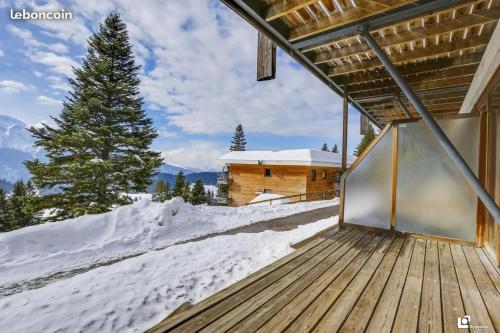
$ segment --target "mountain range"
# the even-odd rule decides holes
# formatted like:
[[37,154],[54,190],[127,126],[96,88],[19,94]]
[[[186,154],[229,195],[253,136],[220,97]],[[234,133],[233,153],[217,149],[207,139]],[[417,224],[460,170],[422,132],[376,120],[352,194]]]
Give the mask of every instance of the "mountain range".
[[[45,159],[43,150],[33,147],[34,139],[31,134],[27,129],[27,125],[18,119],[8,116],[0,114],[0,187],[4,188],[6,191],[10,191],[13,183],[20,179],[26,181],[31,177],[23,162],[27,160],[32,160],[36,158],[43,160]],[[218,172],[206,171],[194,168],[189,168],[178,165],[165,163],[161,166],[158,174],[153,179],[153,184],[151,188],[154,188],[154,184],[160,179],[167,181],[173,186],[175,179],[175,175],[182,170],[188,181],[192,183],[199,179],[208,185],[215,185]]]

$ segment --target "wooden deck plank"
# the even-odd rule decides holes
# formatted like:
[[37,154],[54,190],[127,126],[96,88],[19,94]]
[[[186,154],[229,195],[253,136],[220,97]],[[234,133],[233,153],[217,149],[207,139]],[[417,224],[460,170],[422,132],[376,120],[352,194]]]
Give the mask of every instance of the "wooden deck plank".
[[[274,281],[279,279],[286,275],[322,251],[345,238],[352,237],[360,232],[359,230],[347,229],[343,229],[328,239],[314,241],[285,257],[257,272],[211,296],[204,300],[194,305],[188,310],[176,316],[171,317],[152,328],[147,332],[164,332],[175,328],[193,318],[197,319],[202,313],[224,302],[230,302],[240,294],[250,289],[254,292],[264,289]],[[235,302],[234,306],[236,306],[245,300],[240,300],[240,302]]]
[[395,242],[395,246],[393,246],[394,237],[387,237],[373,253],[369,259],[336,301],[330,308],[318,325],[314,331],[317,332],[337,332],[342,325],[345,319],[356,303],[363,291],[389,250],[398,253],[403,241]]
[[424,277],[422,289],[419,321],[418,326],[418,331],[421,332],[438,333],[442,332],[441,299],[441,287],[439,269],[439,257],[438,253],[437,242],[429,239],[427,242],[424,273]]
[[491,279],[497,290],[500,292],[500,275],[495,268],[491,262],[487,257],[487,256],[482,248],[475,248],[475,250],[483,265]]
[[420,304],[420,300],[422,289],[425,259],[426,247],[426,241],[422,239],[417,239],[406,280],[399,306],[393,327],[393,331],[398,332],[414,332],[417,330],[418,324]]
[[307,331],[315,327],[315,326],[333,303],[341,294],[345,288],[356,275],[369,258],[378,244],[382,240],[383,236],[379,236],[377,242],[372,242],[363,249],[360,249],[360,253],[342,273],[316,298],[293,322],[285,331],[288,332],[298,332]]
[[364,331],[369,321],[381,294],[386,284],[401,251],[401,249],[408,245],[408,240],[399,236],[392,244],[391,248],[378,268],[370,282],[368,284],[341,328],[340,331],[344,333],[360,331]]
[[275,332],[284,330],[301,312],[323,292],[325,288],[329,286],[343,271],[352,260],[354,251],[351,251],[333,265],[322,275],[301,288],[301,292],[297,295],[290,289],[271,302],[266,303],[265,305],[245,321],[241,323],[241,326],[251,331],[266,332]]
[[411,238],[406,240],[405,245],[400,253],[397,261],[381,296],[366,330],[366,332],[374,333],[387,332],[391,331],[393,322],[397,311],[400,298],[403,290],[407,275],[415,244],[416,239]]
[[500,333],[500,294],[494,285],[491,279],[474,249],[471,247],[463,247],[463,251],[475,280],[487,309],[491,320],[496,331]]
[[443,329],[445,333],[454,332],[460,332],[457,326],[457,321],[458,317],[462,317],[465,313],[464,307],[456,274],[450,248],[448,243],[438,242],[438,251],[440,268],[441,288],[443,323]]
[[[275,283],[272,287],[265,290],[246,301],[245,307],[239,307],[227,313],[202,330],[202,332],[222,332],[230,329],[238,323],[238,330],[248,332],[253,330],[240,322],[251,315],[254,317],[254,312],[269,301],[274,298],[279,300],[279,295],[284,294],[297,292],[294,287],[300,288],[304,282],[307,286],[308,279],[312,281],[320,275],[338,260],[345,257],[348,264],[356,254],[372,241],[374,234],[370,233],[361,233],[359,238],[347,242],[336,251],[328,256],[324,260],[313,267],[304,267],[304,274],[300,275],[300,280],[294,278],[293,276],[284,278],[283,283]],[[260,315],[266,314],[261,311]]]
[[485,325],[492,329],[493,325],[490,319],[486,306],[483,301],[481,294],[477,286],[472,273],[469,267],[461,246],[456,244],[450,244],[451,251],[462,297],[465,309],[467,315],[471,316],[471,325]]

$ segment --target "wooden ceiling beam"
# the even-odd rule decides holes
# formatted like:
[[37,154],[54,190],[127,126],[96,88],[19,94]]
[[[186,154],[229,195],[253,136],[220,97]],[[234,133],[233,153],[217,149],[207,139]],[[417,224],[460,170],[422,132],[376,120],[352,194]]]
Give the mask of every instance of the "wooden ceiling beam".
[[358,6],[347,9],[342,12],[338,11],[329,16],[322,18],[317,21],[310,22],[296,27],[291,30],[288,36],[288,40],[292,42],[310,36],[338,27],[352,23],[374,15],[382,13],[387,10],[396,8],[413,2],[416,0],[385,0],[383,5],[379,3],[371,2],[367,2],[362,6]]
[[[406,76],[414,74],[425,73],[454,68],[458,68],[462,66],[477,65],[480,63],[482,56],[478,53],[473,54],[448,58],[431,59],[431,60],[424,62],[403,64],[398,66],[398,70],[401,75]],[[335,82],[341,86],[353,84],[358,84],[377,80],[392,79],[383,68],[379,70],[370,72],[359,72],[335,77]]]
[[[481,47],[487,45],[490,36],[483,36],[471,39],[463,39],[450,43],[435,45],[430,45],[425,48],[420,48],[413,51],[406,51],[403,53],[391,54],[389,57],[393,64],[399,64],[407,61],[423,59],[429,57],[446,55],[451,52],[457,52]],[[373,69],[382,66],[381,62],[376,58],[373,58],[368,61],[363,61],[347,65],[332,67],[326,72],[330,76],[334,76],[351,73],[363,70]]]
[[[419,84],[432,81],[447,80],[453,78],[468,76],[473,76],[476,70],[477,65],[464,67],[449,69],[441,71],[437,71],[432,73],[427,73],[416,75],[409,76],[405,79],[410,85]],[[354,93],[384,88],[396,88],[397,84],[391,79],[387,79],[376,82],[370,83],[371,82],[353,85],[349,85],[349,93]]]
[[[451,79],[441,80],[416,84],[410,84],[414,91],[428,90],[447,87],[458,86],[466,84],[470,84],[472,80],[472,76],[466,76],[462,77],[454,78]],[[379,88],[375,89],[365,92],[354,93],[348,92],[354,99],[360,98],[364,98],[382,95],[387,94],[399,94],[401,91],[398,86],[393,88]]]
[[[380,36],[376,39],[378,43],[382,48],[395,46],[400,44],[418,41],[421,39],[465,29],[496,21],[500,16],[500,7],[493,7],[488,10],[482,10],[472,14],[436,23],[422,27],[416,28],[410,31],[405,31],[381,38]],[[313,63],[318,64],[350,56],[360,55],[371,51],[370,47],[364,42],[362,44],[352,45],[351,47],[337,48],[331,51],[324,51],[319,53],[313,57]]]
[[277,19],[281,17],[292,13],[297,10],[302,8],[308,5],[318,2],[318,0],[282,0],[270,6],[269,7],[264,15],[265,20],[268,22]]

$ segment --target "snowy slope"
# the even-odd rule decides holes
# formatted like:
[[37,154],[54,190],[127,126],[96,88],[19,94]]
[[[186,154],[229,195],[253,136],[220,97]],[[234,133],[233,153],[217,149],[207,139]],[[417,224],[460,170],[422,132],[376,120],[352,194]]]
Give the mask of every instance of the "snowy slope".
[[3,318],[0,322],[0,332],[142,332],[156,324],[175,308],[187,301],[195,303],[237,281],[293,251],[289,245],[306,238],[338,222],[336,217],[301,226],[291,231],[281,232],[268,231],[255,234],[241,234],[211,238],[202,241],[177,245],[160,251],[156,251],[109,266],[102,267],[70,278],[53,283],[42,288],[23,292],[0,299],[0,307]]
[[335,205],[337,201],[333,200],[276,206],[247,206],[238,208],[205,206],[194,206],[185,203],[179,198],[175,198],[165,203],[155,203],[146,197],[131,205],[120,207],[106,214],[84,216],[74,219],[34,226],[0,234],[0,286],[6,284],[48,275],[58,272],[143,252],[159,248],[206,234],[225,230],[259,221],[285,216],[308,210]]

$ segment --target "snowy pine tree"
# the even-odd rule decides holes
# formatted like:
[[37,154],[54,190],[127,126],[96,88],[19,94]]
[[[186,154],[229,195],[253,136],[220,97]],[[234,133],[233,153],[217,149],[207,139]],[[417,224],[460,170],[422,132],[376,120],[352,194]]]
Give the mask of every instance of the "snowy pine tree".
[[111,12],[100,26],[99,31],[89,38],[88,49],[81,68],[74,69],[75,79],[68,79],[72,90],[64,104],[60,116],[54,119],[56,126],[52,127],[46,124],[39,128],[30,129],[36,140],[35,145],[45,149],[48,163],[37,160],[25,163],[33,176],[33,180],[39,188],[60,188],[60,193],[45,196],[41,202],[45,208],[57,208],[57,214],[53,219],[62,219],[90,213],[99,213],[107,211],[114,205],[130,203],[131,199],[125,193],[146,191],[161,162],[159,154],[148,149],[158,133],[152,126],[152,120],[146,117],[143,107],[143,101],[139,94],[139,67],[135,63],[125,24],[116,12]]
[[324,143],[321,150],[324,151],[329,151],[328,147],[326,143]]
[[193,186],[193,187],[190,194],[189,201],[191,204],[195,205],[199,205],[207,202],[207,199],[203,183],[201,180],[197,180]]
[[331,152],[335,153],[339,153],[338,147],[337,144],[334,144],[332,148]]
[[360,143],[360,144],[357,145],[355,149],[354,156],[360,156],[363,152],[370,144],[375,138],[375,132],[373,127],[370,123],[369,125],[366,133],[363,137]]
[[244,132],[243,128],[241,124],[240,124],[236,127],[234,135],[232,139],[230,148],[228,149],[231,151],[245,151],[246,149],[246,141]]

